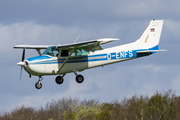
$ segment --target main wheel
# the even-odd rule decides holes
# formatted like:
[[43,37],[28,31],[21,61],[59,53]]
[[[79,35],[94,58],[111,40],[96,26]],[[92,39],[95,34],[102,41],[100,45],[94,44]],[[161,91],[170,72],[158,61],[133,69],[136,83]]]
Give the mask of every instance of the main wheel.
[[84,81],[84,77],[82,75],[78,75],[76,76],[76,80],[78,83],[82,83]]
[[42,84],[38,82],[37,83],[36,81],[35,86],[37,89],[41,89],[42,88]]
[[59,76],[57,76],[55,80],[57,84],[62,84],[64,80],[63,77]]

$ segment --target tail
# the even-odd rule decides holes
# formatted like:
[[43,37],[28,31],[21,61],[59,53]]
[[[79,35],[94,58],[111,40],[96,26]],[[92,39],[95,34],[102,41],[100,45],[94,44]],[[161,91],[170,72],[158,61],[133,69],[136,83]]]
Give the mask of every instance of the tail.
[[[146,49],[146,53],[148,48],[149,51],[155,52],[159,51],[159,47],[158,47],[160,39],[162,28],[164,20],[155,20],[153,19],[149,24],[148,26],[139,39],[135,42],[137,46],[138,49]],[[143,52],[142,50],[141,52]]]

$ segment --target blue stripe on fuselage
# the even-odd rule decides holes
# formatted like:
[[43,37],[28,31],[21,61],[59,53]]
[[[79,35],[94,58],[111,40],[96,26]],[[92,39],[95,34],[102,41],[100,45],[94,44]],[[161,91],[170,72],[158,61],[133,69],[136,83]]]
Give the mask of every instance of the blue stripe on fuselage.
[[46,55],[41,55],[43,56],[38,56],[27,59],[29,62],[34,61],[47,59],[52,58]]
[[[123,51],[108,53],[94,55],[84,56],[79,56],[68,58],[70,59],[66,62],[68,63],[72,63],[85,62],[100,61],[109,60],[124,59],[140,57],[150,55],[148,54],[138,54],[135,52],[140,51],[148,50],[149,49],[141,49],[139,50],[131,50]],[[52,58],[46,55],[43,56],[39,56],[27,59],[30,63],[28,64],[54,64],[63,63],[66,58],[52,60],[48,60],[48,59]],[[150,49],[149,50],[159,50],[158,45],[154,47],[153,47]],[[43,61],[38,61],[41,60]],[[44,60],[45,59],[47,60]]]
[[157,45],[153,47],[148,50],[159,50],[159,46]]

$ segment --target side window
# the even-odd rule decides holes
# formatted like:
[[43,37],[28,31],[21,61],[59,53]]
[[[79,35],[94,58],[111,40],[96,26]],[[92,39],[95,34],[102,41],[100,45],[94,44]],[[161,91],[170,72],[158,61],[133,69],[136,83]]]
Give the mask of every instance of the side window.
[[[76,49],[71,55],[71,56],[75,56],[78,55],[76,56],[88,55],[90,53],[83,49]],[[66,57],[70,54],[71,50],[61,50],[61,57]]]
[[87,50],[81,49],[77,49],[77,56],[86,55],[90,54],[88,53],[90,52],[85,51]]
[[[75,50],[71,55],[71,56],[75,56]],[[69,53],[71,52],[70,50]]]
[[77,52],[77,56],[80,56],[82,54],[81,50],[78,49]]
[[61,50],[61,56],[64,57],[68,56],[69,54],[68,50]]
[[90,53],[83,49],[80,51],[82,51],[82,55],[86,55]]
[[[61,57],[67,57],[71,52],[71,50],[61,50]],[[75,56],[76,55],[75,52],[75,50],[71,55],[71,56]]]

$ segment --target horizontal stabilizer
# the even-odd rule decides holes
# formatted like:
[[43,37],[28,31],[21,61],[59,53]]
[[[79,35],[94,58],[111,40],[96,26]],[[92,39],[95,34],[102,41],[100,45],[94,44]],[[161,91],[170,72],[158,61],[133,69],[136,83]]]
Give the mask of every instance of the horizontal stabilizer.
[[143,51],[138,51],[135,53],[146,53],[157,52],[164,51],[168,51],[166,50],[147,50]]

